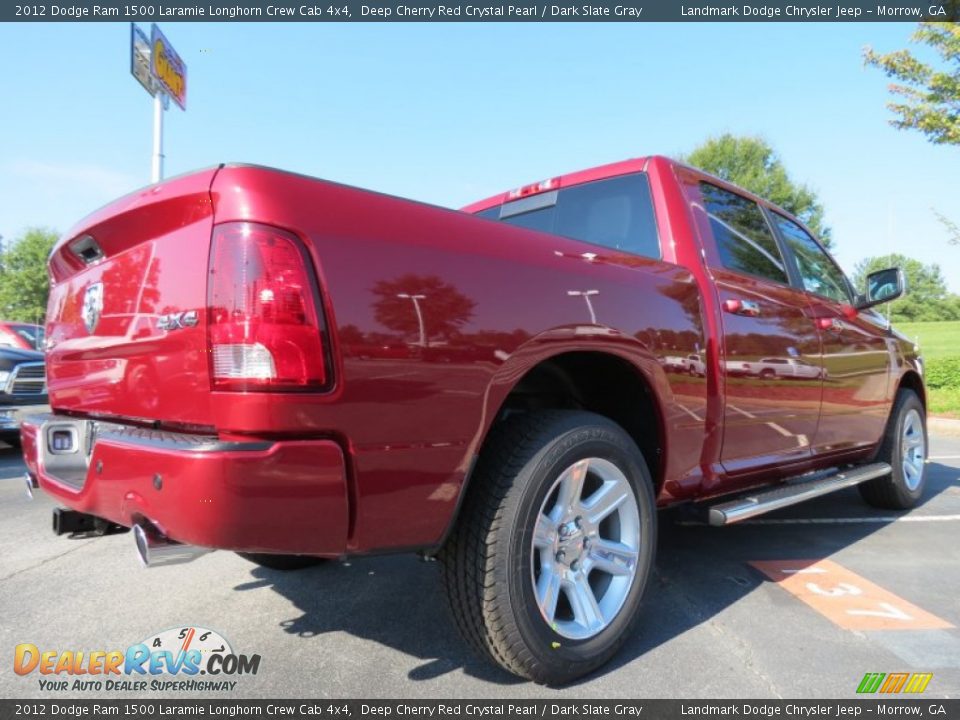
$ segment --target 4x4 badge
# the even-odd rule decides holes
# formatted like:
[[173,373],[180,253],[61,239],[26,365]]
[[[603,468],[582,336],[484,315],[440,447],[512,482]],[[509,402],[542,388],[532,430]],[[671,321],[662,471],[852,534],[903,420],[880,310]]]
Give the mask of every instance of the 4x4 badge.
[[97,282],[87,287],[85,291],[82,308],[82,316],[87,332],[92,334],[99,321],[103,308],[103,286],[102,282]]

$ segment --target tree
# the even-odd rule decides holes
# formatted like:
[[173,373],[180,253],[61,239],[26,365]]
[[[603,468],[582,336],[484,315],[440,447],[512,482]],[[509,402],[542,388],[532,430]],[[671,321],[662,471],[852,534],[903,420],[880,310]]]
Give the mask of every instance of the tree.
[[895,117],[889,122],[897,128],[918,130],[936,144],[960,145],[960,24],[948,22],[922,22],[911,36],[912,42],[926,44],[940,56],[943,67],[937,67],[923,62],[907,49],[880,55],[868,47],[863,51],[866,64],[880,69],[889,77],[898,81],[890,84],[889,90],[897,99],[887,104]]
[[865,278],[870,272],[891,267],[899,267],[903,269],[906,278],[907,290],[905,296],[891,303],[890,311],[892,320],[916,321],[953,320],[960,319],[960,298],[949,293],[939,265],[935,264],[925,265],[919,261],[900,254],[892,254],[867,258],[856,265],[853,279],[856,288],[861,291],[865,286]]
[[47,260],[58,237],[56,232],[43,228],[30,228],[9,246],[0,251],[0,315],[3,319],[42,324],[45,317],[49,287]]
[[948,234],[948,242],[953,245],[960,245],[960,224],[947,217],[935,210],[934,209],[934,214],[945,228]]
[[[915,129],[925,134],[934,144],[960,145],[960,24],[953,22],[921,22],[911,37],[912,41],[930,46],[942,59],[943,68],[936,68],[919,60],[908,49],[880,55],[868,47],[863,51],[866,64],[883,70],[886,75],[900,82],[889,85],[890,92],[903,100],[888,103],[888,107],[894,114],[891,124],[900,129]],[[960,229],[956,222],[936,211],[933,212],[947,231],[949,244],[960,245]]]
[[378,298],[374,304],[375,319],[388,329],[407,335],[417,335],[423,344],[439,339],[448,340],[460,330],[473,316],[475,302],[438,276],[409,273],[392,280],[379,280],[371,290]]
[[685,157],[684,161],[741,187],[778,205],[804,222],[827,247],[832,247],[830,228],[824,225],[824,209],[814,192],[805,185],[794,182],[790,177],[782,161],[767,141],[760,137],[738,136],[727,133],[707,140]]

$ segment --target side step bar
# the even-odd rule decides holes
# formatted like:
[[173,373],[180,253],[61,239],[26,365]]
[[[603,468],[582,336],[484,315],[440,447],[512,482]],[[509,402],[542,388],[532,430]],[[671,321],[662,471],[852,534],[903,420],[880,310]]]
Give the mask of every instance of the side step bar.
[[823,495],[889,474],[892,467],[885,462],[855,467],[813,480],[785,484],[772,489],[758,492],[730,501],[709,507],[709,524],[713,526],[722,526],[731,524]]

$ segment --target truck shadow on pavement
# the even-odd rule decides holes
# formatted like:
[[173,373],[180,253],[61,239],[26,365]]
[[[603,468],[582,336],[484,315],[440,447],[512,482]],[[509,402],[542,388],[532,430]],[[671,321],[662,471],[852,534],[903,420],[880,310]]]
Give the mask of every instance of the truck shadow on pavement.
[[[300,616],[280,622],[280,629],[309,643],[328,633],[341,632],[378,643],[420,662],[406,672],[408,680],[429,681],[460,669],[471,677],[502,685],[517,684],[520,680],[474,656],[458,634],[447,607],[437,565],[411,556],[382,556],[327,563],[305,571],[286,573],[257,567],[252,570],[254,580],[237,586],[236,590],[270,587],[298,608]],[[619,653],[604,667],[577,682],[575,686],[625,667],[655,648],[706,622],[768,581],[747,563],[757,560],[824,558],[857,543],[888,524],[881,522],[846,522],[815,524],[743,524],[723,529],[690,522],[688,513],[672,510],[659,513],[658,561],[647,588],[639,622]],[[895,518],[902,514],[866,506],[855,487],[807,503],[770,514],[765,518]],[[917,512],[930,512],[925,506],[951,487],[957,489],[957,469],[931,462],[925,495]],[[389,673],[397,672],[398,664],[388,661]],[[798,603],[795,612],[805,612]]]

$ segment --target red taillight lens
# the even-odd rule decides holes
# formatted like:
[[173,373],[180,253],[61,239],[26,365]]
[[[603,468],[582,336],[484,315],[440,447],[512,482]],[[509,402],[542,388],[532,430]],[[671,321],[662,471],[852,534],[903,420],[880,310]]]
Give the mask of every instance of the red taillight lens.
[[305,250],[293,235],[278,229],[252,223],[236,222],[215,226],[210,257],[208,285],[208,333],[213,388],[221,390],[270,390],[323,389],[327,380],[322,324],[317,305],[315,284]]

